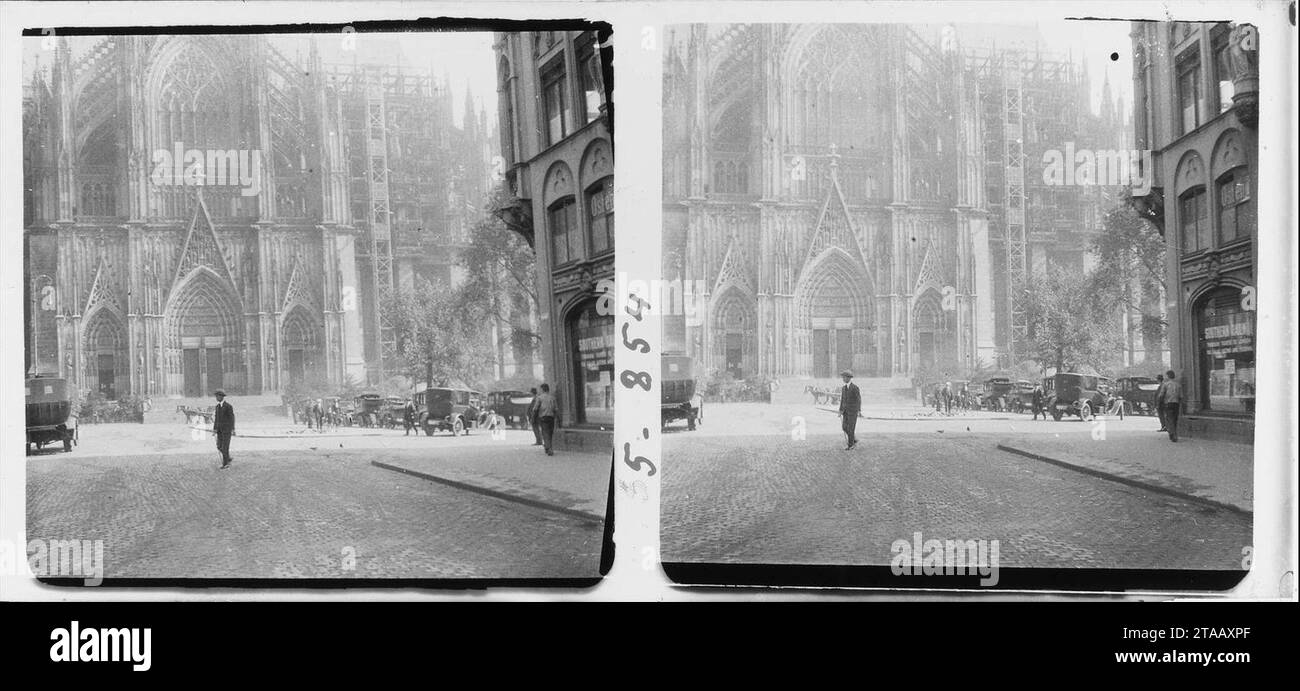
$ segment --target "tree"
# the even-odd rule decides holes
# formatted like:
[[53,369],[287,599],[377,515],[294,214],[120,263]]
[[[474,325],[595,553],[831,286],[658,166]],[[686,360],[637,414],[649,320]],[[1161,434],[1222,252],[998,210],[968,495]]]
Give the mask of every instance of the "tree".
[[492,211],[509,203],[512,198],[498,184],[487,204],[483,218],[475,224],[470,235],[470,242],[461,253],[459,261],[465,272],[465,281],[456,290],[454,300],[460,307],[458,311],[471,311],[481,314],[497,327],[501,342],[496,345],[523,357],[531,358],[540,345],[541,335],[535,327],[535,317],[539,312],[538,295],[535,280],[535,256],[532,248],[519,234],[509,229]]
[[1166,338],[1167,324],[1162,307],[1166,290],[1165,260],[1166,256],[1165,240],[1150,222],[1142,218],[1125,198],[1119,204],[1104,215],[1102,231],[1093,240],[1090,250],[1097,261],[1090,278],[1091,289],[1105,311],[1114,313],[1122,309],[1131,314],[1141,314],[1137,328],[1141,336],[1145,353],[1159,352]]
[[1109,370],[1122,346],[1121,335],[1113,314],[1097,298],[1092,289],[1093,281],[1088,277],[1049,263],[1047,270],[1031,279],[1026,298],[1030,340],[1035,359],[1044,367],[1054,367],[1059,371],[1076,371],[1087,368],[1099,372]]
[[398,352],[405,366],[407,376],[413,381],[432,386],[473,385],[486,375],[491,362],[490,354],[485,358],[480,341],[484,313],[473,305],[460,303],[452,289],[420,278],[412,289],[397,291],[393,304],[384,306],[396,331]]

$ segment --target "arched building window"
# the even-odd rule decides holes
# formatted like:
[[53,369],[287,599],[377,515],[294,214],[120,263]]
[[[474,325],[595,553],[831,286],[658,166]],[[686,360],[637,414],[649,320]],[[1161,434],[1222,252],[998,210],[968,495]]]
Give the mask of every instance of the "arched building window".
[[1212,246],[1212,233],[1206,189],[1204,165],[1200,157],[1194,153],[1190,153],[1180,162],[1175,179],[1178,197],[1177,217],[1182,251],[1186,253],[1206,249]]
[[1221,246],[1254,235],[1256,224],[1256,209],[1250,168],[1238,131],[1231,129],[1223,133],[1217,143],[1211,160],[1214,183],[1214,198],[1212,202],[1216,211],[1217,244]]

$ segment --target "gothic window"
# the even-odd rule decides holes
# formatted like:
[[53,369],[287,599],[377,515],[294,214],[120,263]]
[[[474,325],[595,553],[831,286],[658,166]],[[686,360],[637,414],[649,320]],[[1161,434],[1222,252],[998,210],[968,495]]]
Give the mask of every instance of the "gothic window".
[[612,187],[613,177],[606,177],[587,191],[587,206],[590,217],[589,229],[590,233],[590,246],[594,256],[614,249],[614,212]]
[[1184,193],[1179,200],[1179,220],[1184,252],[1191,252],[1208,248],[1210,244],[1210,225],[1207,215],[1206,193],[1204,187],[1199,187]]
[[[879,54],[871,48],[875,40],[869,29],[834,27],[815,37],[806,49],[795,89],[796,106],[804,145],[823,148],[835,143],[841,155],[860,155],[880,145],[882,125],[885,121],[878,85],[885,83],[881,63],[868,61],[868,57]],[[846,45],[854,46],[853,50],[845,50]]]
[[1252,234],[1255,224],[1255,213],[1248,170],[1241,166],[1218,179],[1217,187],[1219,210],[1219,241],[1221,245]]
[[178,53],[164,75],[158,101],[159,133],[160,143],[170,150],[175,143],[182,143],[184,148],[220,148],[234,143],[229,93],[221,71],[208,58],[205,51],[194,45]]
[[558,267],[582,258],[582,244],[581,229],[578,223],[574,199],[569,197],[554,204],[548,212],[548,228],[551,238],[553,266]]

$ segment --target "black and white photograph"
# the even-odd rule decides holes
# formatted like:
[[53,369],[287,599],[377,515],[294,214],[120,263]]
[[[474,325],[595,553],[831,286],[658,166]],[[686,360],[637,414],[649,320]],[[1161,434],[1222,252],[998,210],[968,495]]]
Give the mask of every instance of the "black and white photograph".
[[426,21],[409,26],[251,27],[113,32],[30,28],[22,39],[22,210],[26,425],[26,537],[32,574],[55,582],[322,581],[430,580],[595,583],[606,567],[612,459],[614,318],[596,305],[614,260],[611,36],[608,25],[571,21],[446,29]]
[[1216,572],[1238,581],[1252,565],[1256,358],[1255,335],[1260,234],[1258,224],[1259,45],[1272,37],[1249,23],[1068,20],[1022,23],[1003,10],[999,23],[911,24],[679,24],[664,28],[662,278],[674,300],[663,315],[661,556],[675,581],[673,566],[880,566],[872,585],[991,588],[1015,570]]

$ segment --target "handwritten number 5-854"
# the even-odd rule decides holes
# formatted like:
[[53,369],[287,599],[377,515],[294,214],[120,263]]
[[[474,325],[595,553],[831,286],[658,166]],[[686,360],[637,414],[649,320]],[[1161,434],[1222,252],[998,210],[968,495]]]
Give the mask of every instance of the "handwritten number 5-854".
[[635,372],[631,370],[624,370],[620,375],[620,380],[625,387],[629,389],[639,387],[648,392],[651,390],[652,378],[648,372]]
[[641,353],[649,353],[651,349],[650,343],[644,339],[640,338],[633,339],[629,339],[629,333],[630,322],[623,325],[622,330],[623,343],[625,347],[631,350],[635,350]]

